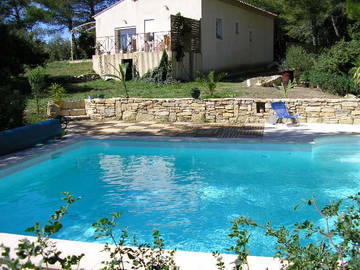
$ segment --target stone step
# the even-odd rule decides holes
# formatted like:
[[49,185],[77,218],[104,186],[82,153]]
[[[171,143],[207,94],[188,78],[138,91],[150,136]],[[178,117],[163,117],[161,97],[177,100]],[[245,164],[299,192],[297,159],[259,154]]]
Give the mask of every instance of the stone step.
[[71,121],[77,121],[84,120],[88,120],[91,118],[87,115],[81,115],[77,116],[67,116],[66,118],[70,120]]
[[65,116],[79,116],[86,115],[86,110],[84,109],[63,109],[60,114],[60,115]]

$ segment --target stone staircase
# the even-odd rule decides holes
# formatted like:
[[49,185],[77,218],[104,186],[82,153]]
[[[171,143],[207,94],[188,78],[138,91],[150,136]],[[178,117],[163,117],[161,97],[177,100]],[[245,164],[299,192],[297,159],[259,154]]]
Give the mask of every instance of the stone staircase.
[[86,113],[84,100],[80,100],[82,101],[68,102],[63,102],[62,106],[61,107],[60,115],[64,116],[72,120],[80,120],[89,119],[89,117]]

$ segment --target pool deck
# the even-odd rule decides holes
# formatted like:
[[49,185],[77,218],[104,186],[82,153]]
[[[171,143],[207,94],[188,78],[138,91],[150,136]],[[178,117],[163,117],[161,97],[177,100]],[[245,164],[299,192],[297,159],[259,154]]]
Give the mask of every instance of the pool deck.
[[[64,240],[51,240],[55,243],[57,248],[62,252],[62,256],[86,254],[81,261],[78,269],[91,270],[98,270],[104,267],[101,261],[106,261],[110,259],[107,253],[101,252],[104,248],[104,244],[80,242]],[[176,251],[174,258],[176,266],[178,266],[180,270],[217,270],[216,264],[216,260],[211,253]],[[271,270],[281,270],[281,264],[279,260],[268,257],[260,257],[250,256],[248,259],[249,270],[262,270],[266,269]],[[12,251],[11,256],[15,255],[14,250],[17,246],[20,239],[27,239],[31,241],[36,241],[35,237],[11,234],[0,233],[0,243],[3,243],[6,247],[10,247]],[[231,270],[235,267],[233,263],[236,259],[236,255],[230,255],[224,254],[223,258],[226,266],[226,270]],[[51,269],[62,269],[58,266],[52,266]],[[127,269],[131,269],[130,265]]]
[[[189,124],[179,123],[175,124],[143,123],[126,123],[117,121],[99,122],[83,121],[72,123],[69,128],[69,133],[64,139],[55,141],[49,144],[39,145],[30,149],[0,157],[0,169],[21,163],[21,162],[58,149],[76,142],[91,138],[100,139],[154,140],[187,141],[208,141],[221,142],[221,141],[267,143],[302,143],[313,144],[315,139],[327,137],[350,136],[360,136],[360,125],[340,125],[318,124],[287,125],[283,124],[275,125],[233,125]],[[79,254],[85,251],[86,255],[81,264],[82,269],[100,269],[101,263],[106,257],[100,252],[104,246],[100,244],[56,240],[59,248],[65,254]],[[177,251],[175,260],[181,270],[216,270],[216,262],[210,253],[202,253]],[[269,257],[249,257],[250,270],[262,270],[267,268],[271,270],[280,270],[281,266],[279,261]],[[16,247],[18,240],[26,237],[17,235],[0,233],[0,242],[10,247]],[[226,269],[232,269],[235,256],[231,255],[223,255],[226,263]]]

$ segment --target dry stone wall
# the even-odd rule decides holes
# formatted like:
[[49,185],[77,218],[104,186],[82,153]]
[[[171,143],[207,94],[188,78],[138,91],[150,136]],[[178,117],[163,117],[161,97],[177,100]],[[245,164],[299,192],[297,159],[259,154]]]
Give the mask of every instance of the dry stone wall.
[[[279,99],[238,99],[234,98],[230,99],[150,99],[132,98],[128,99],[114,98],[112,99],[101,99],[85,100],[85,107],[87,115],[92,119],[96,120],[115,119],[127,121],[152,121],[175,122],[205,122],[228,123],[263,123],[275,114],[271,108],[271,102],[280,101]],[[283,99],[291,113],[300,115],[300,122],[305,123],[356,124],[360,124],[360,99]]]

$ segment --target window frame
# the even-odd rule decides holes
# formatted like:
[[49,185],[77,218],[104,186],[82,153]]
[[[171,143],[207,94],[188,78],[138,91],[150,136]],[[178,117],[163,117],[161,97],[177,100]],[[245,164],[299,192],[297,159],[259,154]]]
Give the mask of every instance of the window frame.
[[224,28],[223,19],[221,18],[216,18],[216,28],[215,26],[216,34],[216,39],[223,40],[224,36]]

